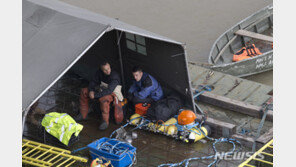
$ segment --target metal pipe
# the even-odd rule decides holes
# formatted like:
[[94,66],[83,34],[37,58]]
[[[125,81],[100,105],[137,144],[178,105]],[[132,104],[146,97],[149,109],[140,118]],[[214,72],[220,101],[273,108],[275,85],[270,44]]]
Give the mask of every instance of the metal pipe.
[[24,114],[22,118],[22,135],[24,133],[24,129],[26,118],[27,115],[30,108],[28,108],[22,112],[24,113]]
[[[73,161],[66,165],[65,167],[71,166],[72,164],[76,162],[76,160],[73,160]],[[62,166],[60,165],[56,167]]]
[[125,96],[125,80],[124,75],[123,64],[122,60],[121,47],[120,42],[123,31],[122,30],[119,36],[118,31],[117,29],[116,31],[117,41],[118,49],[119,57],[120,65],[121,73],[122,81],[123,93]]
[[65,153],[70,154],[71,152],[71,151],[63,149],[56,147],[51,146],[49,145],[43,144],[33,141],[29,140],[31,141],[25,139],[22,140],[25,142],[29,141],[28,142],[30,143],[28,144],[39,145],[41,144],[43,148],[52,149],[53,149],[54,152],[55,150],[58,151],[65,151]]
[[[70,158],[83,162],[87,162],[87,159],[85,158],[74,156],[66,153],[60,154],[60,152],[56,151],[49,151],[49,153],[52,153],[48,155],[51,156],[59,154],[59,155],[64,157],[66,158]],[[46,150],[48,149],[44,148],[39,147],[38,150],[44,151],[48,151]],[[32,148],[33,149],[37,147],[29,145],[28,147]],[[45,161],[46,158],[43,159],[39,161]],[[65,152],[68,151],[67,149]]]
[[44,161],[38,160],[35,159],[30,157],[24,156],[22,156],[22,160],[23,159],[31,161],[38,163],[42,163],[40,164],[45,165],[52,166],[52,163]]
[[40,164],[29,160],[22,159],[22,162],[27,164],[39,167],[44,167],[45,165],[44,164]]
[[53,164],[57,164],[59,162],[64,159],[64,157],[60,157],[60,158],[53,163]]

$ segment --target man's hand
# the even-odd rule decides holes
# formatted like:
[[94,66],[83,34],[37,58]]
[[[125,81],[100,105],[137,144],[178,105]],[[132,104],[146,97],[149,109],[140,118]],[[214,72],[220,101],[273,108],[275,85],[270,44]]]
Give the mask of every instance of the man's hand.
[[94,99],[94,91],[90,91],[89,94],[90,99]]

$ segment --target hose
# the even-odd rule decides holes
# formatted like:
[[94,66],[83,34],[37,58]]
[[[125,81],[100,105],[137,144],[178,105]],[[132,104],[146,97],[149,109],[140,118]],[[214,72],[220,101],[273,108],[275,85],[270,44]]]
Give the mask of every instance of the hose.
[[[196,129],[200,132],[199,133],[191,130],[190,131],[195,133],[198,134],[202,133],[206,138],[214,142],[212,145],[213,151],[214,149],[214,154],[212,155],[200,157],[197,157],[185,159],[182,161],[178,163],[172,163],[162,164],[157,167],[169,166],[172,167],[184,165],[186,167],[189,165],[190,161],[195,160],[214,159],[216,159],[208,165],[208,167],[212,167],[213,165],[217,166],[216,165],[220,160],[220,158],[218,158],[217,153],[216,144],[221,143],[231,143],[232,145],[232,150],[224,154],[227,155],[231,155],[236,152],[240,151],[241,147],[241,143],[238,140],[230,138],[221,138],[217,139],[207,136],[203,130],[201,128],[204,123],[206,120],[206,116],[202,109],[195,103],[195,107],[197,107],[199,111],[200,111],[202,115],[202,119],[200,124],[198,124],[199,128],[194,128]],[[205,91],[203,91],[199,93],[197,91],[197,95],[194,96],[194,98],[196,98],[201,94]],[[238,150],[236,150],[236,144],[238,144],[240,146]],[[208,89],[208,91],[211,91],[211,89]]]

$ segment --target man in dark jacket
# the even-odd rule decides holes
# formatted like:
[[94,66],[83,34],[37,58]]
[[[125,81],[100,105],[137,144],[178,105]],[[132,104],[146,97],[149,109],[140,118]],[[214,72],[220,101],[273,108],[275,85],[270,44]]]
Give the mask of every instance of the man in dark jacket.
[[93,99],[99,102],[103,120],[103,121],[98,129],[103,130],[107,128],[109,124],[110,103],[113,102],[114,110],[114,114],[116,123],[121,123],[123,119],[123,114],[122,107],[120,101],[123,101],[123,96],[121,92],[121,82],[120,75],[115,71],[111,69],[110,64],[106,61],[100,62],[100,69],[98,70],[90,83],[88,88],[83,88],[81,92],[80,99],[80,112],[84,120],[88,113],[88,98]]
[[163,91],[160,84],[158,83],[156,79],[147,73],[142,70],[139,66],[135,66],[132,71],[135,80],[133,83],[128,92],[129,94],[128,96],[129,100],[133,102],[133,104],[142,103],[151,103],[151,102],[160,100],[163,96]]

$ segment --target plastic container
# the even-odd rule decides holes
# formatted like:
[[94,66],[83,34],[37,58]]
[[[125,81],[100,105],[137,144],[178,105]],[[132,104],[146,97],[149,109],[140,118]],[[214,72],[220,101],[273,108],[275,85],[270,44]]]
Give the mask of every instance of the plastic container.
[[120,155],[113,154],[103,150],[100,150],[96,147],[100,144],[106,142],[111,143],[109,144],[114,145],[121,142],[115,139],[112,139],[104,137],[100,139],[95,141],[95,142],[89,144],[88,146],[91,156],[93,160],[97,158],[102,159],[104,163],[110,160],[112,165],[115,167],[125,167],[129,166],[132,162],[134,158],[134,154],[136,150],[136,148],[128,144],[122,143],[121,143],[116,146],[120,147],[123,147],[128,149],[128,151],[123,153]]
[[147,111],[150,106],[150,104],[144,105],[144,103],[139,103],[135,105],[135,113],[136,113],[142,116],[145,115],[146,115]]

